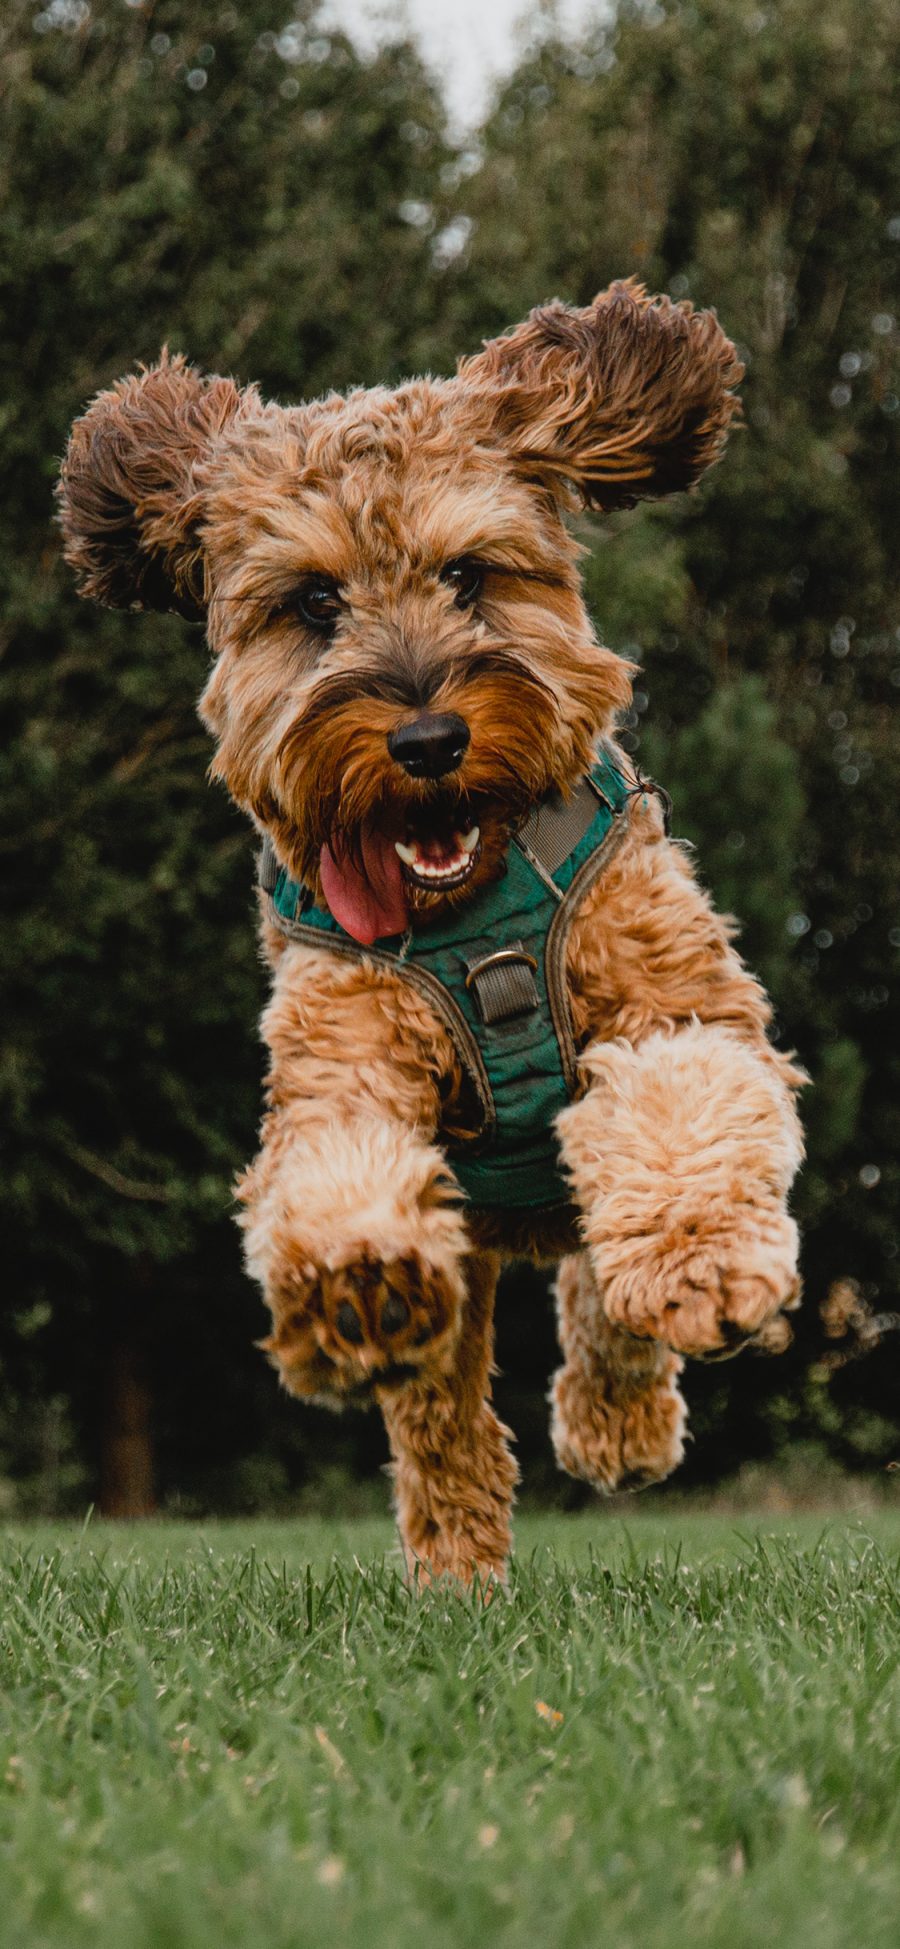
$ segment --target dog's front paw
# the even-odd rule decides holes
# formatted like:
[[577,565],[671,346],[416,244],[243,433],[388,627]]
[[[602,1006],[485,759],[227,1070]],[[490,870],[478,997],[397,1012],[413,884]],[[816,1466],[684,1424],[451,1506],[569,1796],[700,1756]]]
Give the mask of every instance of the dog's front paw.
[[462,1296],[459,1280],[413,1253],[385,1262],[365,1254],[335,1268],[319,1267],[297,1276],[276,1303],[273,1335],[262,1343],[291,1393],[335,1406],[373,1397],[373,1389],[398,1387],[424,1370],[441,1370],[451,1358],[459,1330]]
[[464,1261],[470,1245],[456,1189],[442,1155],[400,1124],[361,1121],[295,1130],[290,1126],[270,1130],[268,1142],[240,1184],[248,1270],[260,1279],[273,1320],[273,1333],[263,1344],[291,1393],[338,1407],[411,1379],[426,1367],[440,1370],[452,1358],[465,1298]]
[[799,1303],[800,1283],[797,1267],[798,1238],[795,1223],[784,1210],[750,1205],[689,1218],[669,1216],[652,1234],[622,1237],[594,1253],[596,1270],[604,1289],[604,1303],[609,1319],[636,1335],[653,1338],[688,1356],[700,1357],[739,1351],[770,1322]]

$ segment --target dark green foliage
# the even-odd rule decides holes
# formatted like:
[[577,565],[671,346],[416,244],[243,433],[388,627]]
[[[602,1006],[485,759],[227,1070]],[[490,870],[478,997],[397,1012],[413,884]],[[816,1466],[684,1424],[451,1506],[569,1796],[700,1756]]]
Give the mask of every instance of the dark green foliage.
[[799,843],[805,807],[795,757],[781,733],[778,713],[757,676],[730,678],[718,687],[696,717],[668,738],[652,729],[640,743],[640,758],[650,773],[664,779],[676,805],[672,829],[697,848],[699,876],[712,887],[721,910],[740,917],[743,950],[770,990],[779,990],[787,978]]
[[[796,1354],[775,1365],[743,1361],[691,1377],[701,1435],[689,1467],[710,1474],[813,1426],[843,1455],[867,1466],[896,1452],[899,1338],[825,1387],[803,1380],[819,1341],[815,1309],[834,1275],[857,1275],[878,1310],[894,1304],[900,1232],[900,822],[900,750],[893,707],[900,683],[896,555],[900,373],[900,19],[891,0],[871,0],[862,33],[853,0],[625,4],[582,50],[550,43],[526,58],[492,113],[477,171],[448,154],[436,94],[403,46],[364,64],[342,37],[286,23],[261,0],[225,10],[186,0],[134,7],[9,1],[0,24],[0,380],[1,793],[6,908],[0,942],[7,1301],[0,1323],[1,1445],[13,1476],[78,1497],[96,1489],[103,1404],[123,1344],[153,1392],[159,1492],[222,1505],[272,1502],[328,1460],[370,1470],[383,1451],[375,1420],[339,1424],[292,1409],[250,1347],[263,1315],[240,1271],[228,1186],[253,1144],[260,1084],[255,1025],[263,984],[253,940],[251,836],[204,779],[208,747],[193,715],[206,661],[200,632],[174,620],[93,612],[75,600],[52,521],[52,484],[70,420],[96,388],[168,344],[286,398],[438,368],[552,294],[582,300],[625,272],[717,308],[747,357],[746,426],[700,496],[585,527],[587,590],[602,636],[644,664],[625,740],[676,796],[675,830],[696,842],[702,878],[743,923],[746,954],[772,987],[780,1036],[810,1067],[810,1163],[800,1191],[810,1305]],[[501,1404],[515,1418],[535,1483],[548,1481],[543,1385],[554,1356],[544,1283],[514,1274],[506,1291]]]

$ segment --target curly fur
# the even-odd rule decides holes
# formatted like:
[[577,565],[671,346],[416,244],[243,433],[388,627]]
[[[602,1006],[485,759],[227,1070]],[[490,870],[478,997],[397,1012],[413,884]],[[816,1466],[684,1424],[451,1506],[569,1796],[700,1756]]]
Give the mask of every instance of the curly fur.
[[516,464],[530,472],[538,470],[551,482],[569,482],[584,505],[607,511],[692,486],[720,453],[738,403],[733,392],[744,370],[712,312],[696,313],[688,303],[674,304],[666,298],[649,299],[636,280],[619,281],[580,312],[558,302],[535,309],[526,321],[460,367],[464,379],[487,390],[491,417],[502,425]]
[[553,1381],[551,1435],[560,1468],[608,1494],[620,1488],[641,1488],[664,1479],[681,1463],[687,1411],[677,1383],[684,1362],[660,1342],[639,1338],[611,1322],[586,1253],[563,1259],[556,1288],[559,1338],[566,1359]]
[[[59,490],[66,551],[85,593],[104,603],[204,613],[214,661],[200,709],[215,741],[214,769],[289,870],[320,901],[325,850],[361,862],[367,835],[389,848],[408,829],[481,829],[470,877],[452,894],[411,886],[409,912],[421,927],[501,873],[511,834],[544,795],[572,790],[630,698],[631,666],[598,644],[584,607],[566,508],[614,508],[691,486],[719,454],[735,410],[739,360],[716,319],[624,282],[580,310],[553,302],[461,364],[457,375],[282,407],[170,357],[101,393],[74,428]],[[712,1355],[757,1334],[774,1346],[797,1294],[796,1233],[784,1201],[802,1151],[793,1100],[803,1075],[766,1041],[770,1007],[649,799],[634,801],[625,842],[575,915],[566,966],[581,1061],[580,1095],[558,1122],[574,1209],[508,1215],[461,1207],[444,1148],[472,1119],[465,1079],[442,1023],[399,974],[364,959],[347,963],[262,930],[274,982],[262,1029],[271,1055],[261,1150],[239,1186],[248,1263],[273,1315],[266,1350],[291,1392],[336,1406],[373,1401],[386,1416],[403,1544],[414,1575],[502,1576],[516,1469],[490,1402],[494,1286],[504,1256],[564,1257],[557,1291],[564,1364],[554,1383],[553,1433],[561,1466],[607,1490],[663,1477],[680,1459],[685,1413],[677,1385],[682,1353]],[[415,779],[392,757],[387,739],[423,710],[463,717],[469,746],[448,777]],[[324,632],[307,613],[309,580],[327,578],[334,613]],[[476,561],[478,595],[464,602],[449,570]]]
[[591,1044],[581,1060],[592,1087],[558,1119],[564,1154],[583,1216],[583,1228],[608,1320],[636,1334],[650,1334],[683,1353],[698,1354],[726,1347],[759,1330],[772,1313],[796,1299],[797,1232],[783,1202],[802,1155],[799,1128],[776,1071],[730,1028],[692,1023],[676,1034],[658,1028],[636,1046],[622,1041]]

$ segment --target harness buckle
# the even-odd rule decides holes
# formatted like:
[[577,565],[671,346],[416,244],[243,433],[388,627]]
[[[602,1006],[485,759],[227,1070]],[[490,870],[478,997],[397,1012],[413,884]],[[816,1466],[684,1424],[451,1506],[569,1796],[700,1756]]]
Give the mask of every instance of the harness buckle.
[[524,948],[521,942],[515,942],[506,947],[476,956],[466,962],[465,988],[472,994],[482,1022],[487,1026],[493,1026],[529,1013],[540,1006],[540,997],[534,978],[538,963]]

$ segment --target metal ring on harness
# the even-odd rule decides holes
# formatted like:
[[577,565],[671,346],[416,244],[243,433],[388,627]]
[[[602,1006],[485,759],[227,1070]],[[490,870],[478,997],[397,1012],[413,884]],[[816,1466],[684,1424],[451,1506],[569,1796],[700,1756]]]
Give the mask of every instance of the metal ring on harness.
[[541,1004],[534,978],[539,964],[520,942],[514,942],[507,946],[468,960],[464,986],[472,995],[482,1022],[488,1027],[495,1027],[529,1014]]
[[512,948],[498,950],[471,965],[465,977],[465,985],[467,990],[487,968],[503,963],[516,962],[525,962],[533,972],[537,970],[538,962],[524,950]]

